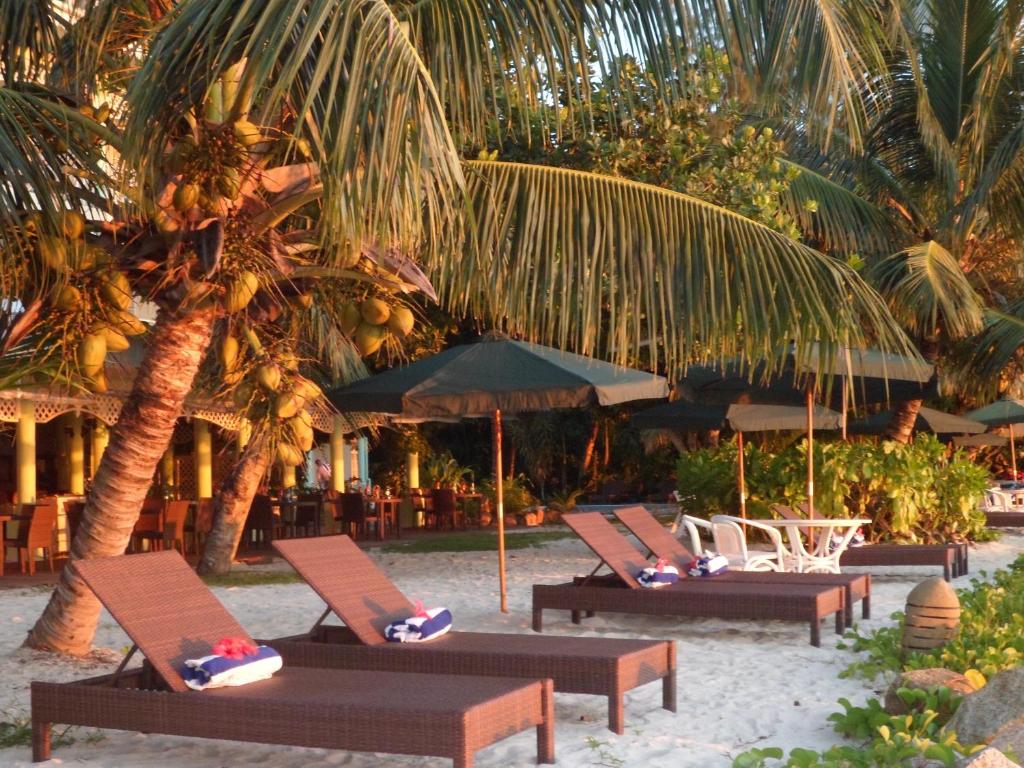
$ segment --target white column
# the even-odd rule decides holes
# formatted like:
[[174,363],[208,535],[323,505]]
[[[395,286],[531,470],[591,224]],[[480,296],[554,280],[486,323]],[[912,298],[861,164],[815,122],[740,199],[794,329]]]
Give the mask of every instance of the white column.
[[408,489],[416,488],[420,487],[419,472],[419,456],[418,452],[408,452],[406,459],[406,470],[407,468],[406,484]]
[[213,497],[212,478],[212,440],[209,428],[209,423],[199,418],[193,418],[196,477],[196,491],[198,499],[209,498]]
[[85,467],[84,462],[83,417],[79,414],[72,414],[68,420],[71,431],[68,443],[69,479],[69,489],[71,494],[78,495],[84,494]]
[[329,444],[330,450],[330,460],[332,476],[332,489],[342,493],[345,489],[345,482],[347,478],[344,456],[345,452],[343,426],[344,428],[344,419],[336,413],[333,418],[333,426]]

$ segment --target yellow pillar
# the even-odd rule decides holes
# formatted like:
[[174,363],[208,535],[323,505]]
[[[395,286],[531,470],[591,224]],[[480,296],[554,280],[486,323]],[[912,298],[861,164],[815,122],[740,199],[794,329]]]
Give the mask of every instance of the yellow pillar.
[[409,489],[420,487],[419,472],[419,457],[418,452],[408,452],[406,459],[406,467],[407,471],[406,484]]
[[92,432],[91,473],[94,478],[97,471],[104,452],[109,442],[109,430],[105,424],[97,418]]
[[83,429],[83,417],[79,414],[72,414],[68,420],[71,430],[68,443],[69,479],[68,487],[71,494],[78,495],[84,494],[85,488],[85,475]]
[[170,488],[175,487],[175,460],[173,442],[166,450],[161,459],[160,465],[161,483],[166,488]]
[[198,499],[209,498],[213,497],[212,478],[212,441],[208,422],[201,419],[193,418],[196,477],[196,491]]
[[57,461],[56,465],[57,475],[57,485],[60,490],[67,490],[70,486],[70,460],[68,450],[69,439],[67,434],[69,423],[70,415],[65,415],[60,418],[60,426],[57,432]]
[[331,477],[333,490],[344,493],[345,487],[345,467],[344,456],[345,448],[343,426],[343,418],[336,413],[333,418],[333,426],[329,445],[330,449]]
[[19,417],[16,430],[17,495],[19,504],[35,503],[36,499],[36,425],[34,417],[34,402],[22,399],[19,403]]

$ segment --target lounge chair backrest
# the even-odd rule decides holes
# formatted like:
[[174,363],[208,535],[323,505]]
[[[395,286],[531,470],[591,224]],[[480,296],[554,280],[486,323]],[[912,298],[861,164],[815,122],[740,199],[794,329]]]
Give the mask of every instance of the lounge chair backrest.
[[171,689],[180,692],[188,691],[180,674],[185,660],[207,655],[218,641],[224,638],[243,638],[251,643],[251,638],[199,578],[176,550],[164,550],[159,552],[75,561],[74,568]]
[[637,538],[646,547],[658,558],[665,558],[678,567],[686,567],[694,558],[693,554],[674,536],[645,508],[638,506],[615,509],[616,516]]
[[788,506],[780,504],[771,504],[771,510],[782,519],[795,520],[801,520],[805,519],[803,515],[797,512]]
[[703,555],[705,550],[700,535],[700,529],[703,528],[711,535],[713,530],[709,521],[683,514],[680,515],[681,523],[687,530],[690,540],[691,548],[697,556]]
[[807,519],[817,519],[821,517],[817,512],[809,513],[809,507],[807,502],[799,502],[796,506],[800,513]]
[[383,634],[387,625],[393,621],[410,617],[414,611],[414,606],[363,551],[346,535],[276,540],[272,544],[276,549],[356,636],[365,645],[374,645],[386,642]]
[[600,558],[631,588],[641,588],[636,578],[643,568],[650,566],[650,562],[599,512],[581,512],[563,515],[562,519],[592,550]]

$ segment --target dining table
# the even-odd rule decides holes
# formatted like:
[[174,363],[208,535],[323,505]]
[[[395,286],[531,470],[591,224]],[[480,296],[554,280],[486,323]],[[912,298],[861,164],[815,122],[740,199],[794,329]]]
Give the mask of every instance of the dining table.
[[365,498],[366,508],[375,510],[379,515],[379,521],[377,527],[377,540],[385,540],[385,531],[390,526],[395,532],[397,538],[401,538],[401,529],[399,517],[399,511],[402,498],[389,496],[369,496]]
[[456,493],[456,502],[460,509],[464,527],[468,517],[468,508],[473,501],[477,509],[477,519],[479,522],[484,495],[475,491],[473,492],[460,492]]
[[[814,518],[812,519],[778,519],[758,520],[758,523],[786,530],[789,543],[787,557],[787,570],[803,573],[841,573],[839,560],[844,551],[848,548],[858,529],[871,523],[870,519],[860,518]],[[814,542],[809,548],[805,541],[805,533],[806,539]]]

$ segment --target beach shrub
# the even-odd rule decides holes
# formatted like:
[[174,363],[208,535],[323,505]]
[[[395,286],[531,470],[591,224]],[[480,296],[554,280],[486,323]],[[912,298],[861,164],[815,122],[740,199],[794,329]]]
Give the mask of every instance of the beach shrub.
[[[538,501],[531,491],[528,480],[522,473],[513,477],[505,477],[502,484],[504,511],[505,515],[516,515],[531,507],[538,505]],[[496,509],[496,492],[493,479],[489,478],[481,483],[480,490],[485,497],[491,501],[492,509]]]
[[[932,435],[918,435],[913,443],[905,445],[891,441],[847,443],[814,443],[815,511],[827,517],[863,517],[873,521],[865,532],[870,541],[896,540],[928,543],[984,537],[985,517],[977,507],[988,482],[986,470],[968,460],[960,450],[951,453]],[[752,517],[769,517],[771,504],[794,506],[806,500],[807,442],[802,441],[774,454],[749,445],[745,451],[748,514]],[[681,456],[676,471],[680,493],[697,497],[692,509],[704,514],[735,513],[739,507],[736,480],[736,446],[730,442],[717,449],[704,449]]]
[[[960,634],[940,649],[927,653],[901,654],[902,613],[893,614],[897,624],[862,635],[855,629],[848,633],[846,646],[865,655],[840,675],[859,675],[872,679],[880,673],[941,667],[965,674],[977,688],[999,670],[1019,666],[1024,658],[1024,555],[1009,566],[994,573],[991,583],[974,579],[970,588],[959,592],[962,609]],[[905,715],[888,715],[879,699],[873,698],[860,708],[843,699],[838,700],[843,710],[828,717],[839,734],[861,741],[861,746],[841,745],[820,753],[802,749],[793,749],[787,758],[782,750],[774,747],[745,751],[734,760],[733,768],[863,768],[905,765],[911,757],[925,757],[953,767],[959,757],[984,747],[959,745],[954,735],[940,732],[958,708],[961,698],[945,686],[925,690],[901,688],[897,692],[912,712]]]

